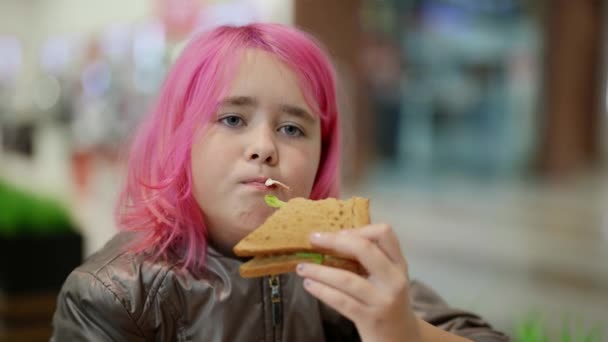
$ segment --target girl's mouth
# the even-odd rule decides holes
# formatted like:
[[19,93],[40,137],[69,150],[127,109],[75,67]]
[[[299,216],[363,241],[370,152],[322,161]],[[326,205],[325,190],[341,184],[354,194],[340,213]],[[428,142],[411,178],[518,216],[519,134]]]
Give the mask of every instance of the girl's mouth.
[[283,183],[274,179],[265,177],[256,177],[243,181],[242,184],[247,185],[262,191],[272,192],[277,190],[280,188],[289,191],[289,187]]
[[254,188],[259,190],[268,192],[272,192],[277,189],[277,186],[276,185],[270,186],[265,185],[265,183],[256,181],[252,181],[248,182],[244,182],[243,184]]
[[274,187],[279,186],[286,190],[290,190],[290,188],[288,186],[281,182],[277,180],[274,180],[270,178],[268,178],[265,182],[264,184],[269,187]]

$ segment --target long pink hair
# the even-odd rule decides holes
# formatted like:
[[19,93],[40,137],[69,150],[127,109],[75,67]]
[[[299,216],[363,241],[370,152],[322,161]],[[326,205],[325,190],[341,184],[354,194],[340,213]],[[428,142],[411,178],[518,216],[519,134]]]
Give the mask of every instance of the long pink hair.
[[260,49],[272,54],[288,66],[298,78],[300,87],[311,108],[320,116],[322,147],[320,164],[310,197],[314,199],[338,197],[340,185],[340,135],[335,88],[335,72],[327,56],[314,38],[294,28],[276,24],[263,24],[257,23],[244,26],[222,26],[193,38],[185,48],[167,75],[156,103],[136,134],[130,150],[126,182],[117,205],[116,220],[121,230],[144,231],[144,239],[133,248],[137,251],[154,251],[155,258],[171,256],[180,265],[192,271],[199,271],[204,268],[207,243],[206,228],[202,213],[192,193],[193,176],[191,169],[190,151],[195,134],[210,118],[230,83],[240,60],[241,52],[246,49]]

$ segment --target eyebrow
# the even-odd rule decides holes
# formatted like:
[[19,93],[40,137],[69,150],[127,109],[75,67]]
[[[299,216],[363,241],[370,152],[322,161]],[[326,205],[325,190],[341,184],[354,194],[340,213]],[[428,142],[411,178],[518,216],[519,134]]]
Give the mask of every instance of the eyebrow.
[[280,106],[280,110],[285,113],[301,118],[312,123],[315,123],[315,119],[309,112],[302,108],[297,106],[283,104],[283,105]]
[[[278,106],[281,112],[298,117],[311,122],[315,122],[315,117],[306,110],[298,106],[286,104],[282,104]],[[243,106],[257,106],[259,102],[256,98],[248,96],[235,96],[231,97],[224,98],[220,103],[220,105]]]
[[255,106],[259,103],[258,102],[255,98],[246,96],[236,96],[232,97],[228,97],[224,99],[220,102],[220,105],[224,105],[243,106]]

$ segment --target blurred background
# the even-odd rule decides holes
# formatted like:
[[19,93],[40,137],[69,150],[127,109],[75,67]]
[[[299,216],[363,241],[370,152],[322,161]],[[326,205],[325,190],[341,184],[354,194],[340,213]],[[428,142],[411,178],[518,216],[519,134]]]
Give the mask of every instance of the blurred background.
[[175,0],[0,0],[0,341],[27,341],[48,340],[57,291],[68,272],[101,246],[116,232],[112,211],[124,171],[124,158],[129,135],[154,98],[168,68],[191,35],[219,24],[243,24],[254,21],[268,21],[294,25],[312,33],[326,45],[338,69],[344,143],[344,197],[355,194],[371,198],[372,221],[392,223],[411,266],[411,276],[432,286],[452,305],[478,313],[519,341],[564,341],[584,341],[608,341],[608,174],[605,166],[608,154],[606,65],[608,9],[605,1],[539,0]]

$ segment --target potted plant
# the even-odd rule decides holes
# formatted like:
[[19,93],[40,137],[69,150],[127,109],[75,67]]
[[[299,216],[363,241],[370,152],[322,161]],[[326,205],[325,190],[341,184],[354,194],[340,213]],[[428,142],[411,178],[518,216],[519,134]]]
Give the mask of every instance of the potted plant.
[[0,294],[7,295],[40,292],[55,292],[59,290],[66,277],[72,269],[79,265],[82,259],[82,237],[76,230],[68,214],[67,210],[56,201],[19,189],[6,183],[0,182]]
[[67,276],[82,260],[82,237],[74,228],[67,211],[56,201],[27,192],[0,181],[0,328],[0,341],[48,341],[51,334],[51,321],[55,306],[57,294]]

